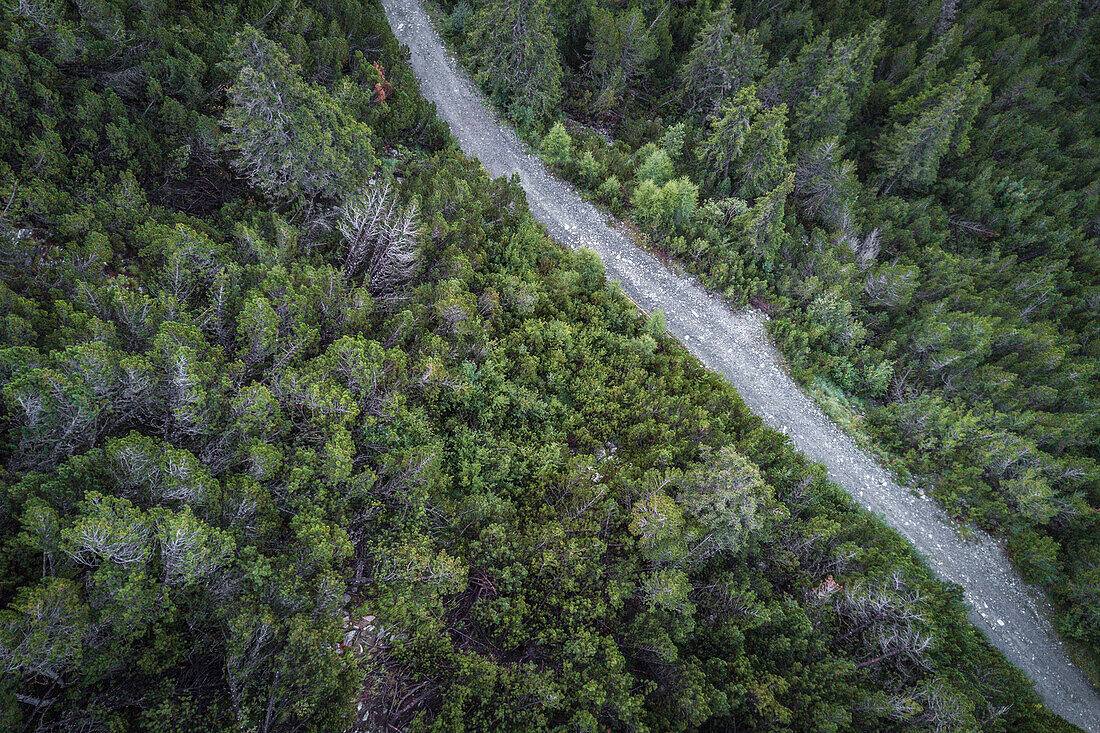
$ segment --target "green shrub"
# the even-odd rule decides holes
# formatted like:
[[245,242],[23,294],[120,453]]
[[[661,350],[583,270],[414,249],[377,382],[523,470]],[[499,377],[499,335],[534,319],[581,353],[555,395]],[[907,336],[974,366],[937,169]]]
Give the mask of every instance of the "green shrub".
[[573,161],[573,142],[563,123],[559,121],[555,123],[541,141],[539,149],[545,160],[553,166],[558,167],[564,167]]

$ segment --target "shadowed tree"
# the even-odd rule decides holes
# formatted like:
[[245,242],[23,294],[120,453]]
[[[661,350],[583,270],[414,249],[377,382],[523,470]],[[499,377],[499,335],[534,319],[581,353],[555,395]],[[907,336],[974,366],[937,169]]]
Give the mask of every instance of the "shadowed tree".
[[710,114],[721,108],[724,102],[744,87],[753,84],[764,71],[767,57],[764,48],[759,44],[757,31],[753,29],[742,33],[737,31],[737,13],[727,2],[716,11],[704,28],[700,30],[679,73],[684,105],[690,110],[697,113]]
[[596,113],[604,114],[629,101],[634,96],[636,84],[658,52],[656,44],[649,34],[644,15],[639,8],[616,13],[602,7],[598,7],[594,10],[590,25],[590,55],[585,67],[585,74],[593,89],[594,97],[591,104]]
[[786,157],[788,145],[786,134],[786,106],[782,105],[769,109],[762,109],[755,87],[750,86],[737,93],[732,100],[723,104],[719,115],[711,118],[710,132],[699,147],[698,154],[707,167],[713,184],[720,193],[731,193],[740,197],[752,199],[767,193],[787,177],[790,167]]
[[876,154],[881,170],[881,191],[888,194],[895,186],[909,187],[928,185],[936,180],[941,162],[948,152],[963,153],[969,146],[969,132],[978,112],[988,99],[990,89],[977,77],[981,66],[975,61],[950,80],[892,109],[893,130],[885,136]]
[[527,127],[535,125],[553,114],[562,97],[562,67],[552,26],[547,0],[491,0],[471,21],[470,41],[477,48],[478,76],[503,103],[511,117]]
[[304,82],[299,65],[292,63],[286,51],[252,27],[247,27],[237,35],[231,61],[237,69],[236,79],[229,91],[230,104],[224,119],[226,147],[236,154],[234,165],[254,186],[279,203],[299,202],[309,213],[318,199],[339,199],[355,189],[372,171],[374,163],[370,128],[347,111],[339,100],[322,87]]

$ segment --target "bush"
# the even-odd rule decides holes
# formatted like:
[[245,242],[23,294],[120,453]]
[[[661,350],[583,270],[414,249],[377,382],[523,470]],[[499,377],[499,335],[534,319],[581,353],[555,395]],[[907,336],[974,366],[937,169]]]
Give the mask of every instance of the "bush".
[[559,168],[567,165],[573,161],[573,142],[563,123],[559,121],[553,125],[540,144],[540,151],[545,160],[551,165]]
[[662,187],[659,202],[662,225],[670,232],[685,230],[689,225],[697,207],[698,195],[698,187],[687,178],[679,178],[668,182]]
[[604,172],[604,167],[593,155],[591,151],[585,151],[577,163],[578,171],[585,184],[590,187],[601,178]]
[[668,153],[662,149],[656,149],[644,159],[643,163],[639,166],[636,177],[640,181],[651,181],[659,186],[670,180],[674,173],[673,165]]
[[617,176],[613,175],[605,180],[598,188],[596,192],[598,198],[606,203],[616,212],[621,211],[621,204],[622,186]]
[[662,221],[661,190],[652,180],[646,179],[637,188],[631,198],[631,205],[633,205],[635,218],[640,224],[656,228]]

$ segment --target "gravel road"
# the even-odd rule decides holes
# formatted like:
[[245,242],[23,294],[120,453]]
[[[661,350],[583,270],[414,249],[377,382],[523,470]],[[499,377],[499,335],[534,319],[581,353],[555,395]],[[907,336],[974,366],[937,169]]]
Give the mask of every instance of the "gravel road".
[[561,243],[593,249],[604,261],[609,280],[619,280],[625,292],[645,311],[663,310],[669,330],[707,367],[723,375],[739,392],[746,404],[772,428],[783,432],[806,456],[825,465],[831,479],[911,542],[925,558],[939,578],[962,586],[973,623],[1032,681],[1037,691],[1054,712],[1087,731],[1100,733],[1100,697],[1068,657],[1062,643],[1055,636],[1036,593],[1024,585],[997,544],[980,531],[973,540],[962,540],[934,502],[898,485],[890,473],[856,446],[799,388],[784,369],[763,328],[763,316],[755,311],[732,311],[693,281],[672,273],[605,221],[605,217],[566,184],[554,178],[507,126],[500,123],[477,88],[446,51],[418,0],[381,0],[397,39],[410,49],[412,65],[426,99],[433,101],[465,153],[480,160],[493,177],[518,173],[532,212]]

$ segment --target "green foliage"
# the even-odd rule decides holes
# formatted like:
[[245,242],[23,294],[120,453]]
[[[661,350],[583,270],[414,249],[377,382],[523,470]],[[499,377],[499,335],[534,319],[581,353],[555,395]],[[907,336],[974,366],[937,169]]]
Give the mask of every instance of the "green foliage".
[[573,142],[564,126],[561,122],[556,122],[541,141],[539,149],[546,160],[554,166],[565,166],[573,162]]
[[[904,725],[997,731],[1058,729],[1028,687],[966,622],[965,608],[888,532],[750,414],[731,389],[692,360],[607,283],[599,258],[552,244],[522,205],[523,191],[463,158],[421,97],[377,3],[189,6],[185,8],[17,5],[0,18],[2,90],[0,257],[0,524],[1,724],[14,729],[334,731],[358,725],[402,729],[890,729]],[[870,368],[912,352],[937,380],[1040,372],[1052,384],[1083,363],[1047,325],[995,336],[993,316],[967,315],[987,279],[1023,260],[1007,248],[982,267],[930,245],[928,258],[878,262],[869,232],[881,226],[892,257],[917,241],[943,243],[941,215],[916,206],[869,211],[856,248],[821,232],[803,252],[791,197],[796,173],[760,168],[759,194],[701,200],[689,167],[639,183],[630,147],[577,128],[569,174],[590,178],[614,205],[646,188],[655,234],[719,285],[759,294],[796,253],[819,270],[786,292],[803,314],[818,297],[823,325],[865,323],[865,348],[846,368],[883,383]],[[973,471],[942,490],[1020,523],[1013,530],[1034,578],[1060,578],[1079,607],[1061,625],[1082,639],[1098,633],[1094,556],[1083,543],[1043,542],[1089,512],[1085,482],[1048,457],[1050,439],[1085,466],[1080,427],[1056,425],[1048,391],[1027,385],[1028,430],[936,395],[891,402],[900,446],[911,437]],[[510,113],[539,125],[556,106],[554,83],[586,88],[597,77],[555,72],[591,34],[561,43],[551,32],[586,24],[587,5],[497,2],[456,8],[451,31],[496,40],[514,26],[510,55],[482,59]],[[699,26],[676,5],[638,8],[657,54],[647,68],[670,79],[681,65],[670,49]],[[1028,179],[993,170],[990,201],[1013,202],[1008,220],[1029,229]],[[690,166],[699,131],[690,123],[647,133],[677,165]],[[961,268],[975,286],[949,308],[934,312],[927,289]],[[1042,279],[1019,290],[1035,322],[1071,305],[1045,293]],[[649,99],[649,79],[618,87],[624,116]],[[883,660],[877,639],[894,633],[918,642]],[[800,15],[792,12],[767,38],[794,44]],[[950,323],[949,332],[890,320],[912,312]],[[613,20],[639,25],[633,6]],[[830,575],[843,594],[820,592]],[[866,608],[886,609],[867,626]]]
[[645,17],[638,7],[617,12],[598,6],[593,9],[590,21],[590,51],[585,70],[592,90],[591,109],[598,114],[606,114],[633,97],[649,63],[657,57],[657,46],[649,31]]
[[661,222],[664,213],[661,204],[661,188],[650,179],[643,179],[636,189],[631,198],[631,204],[639,221],[643,224],[655,227]]
[[806,310],[810,323],[822,329],[822,336],[833,351],[842,351],[859,345],[867,335],[866,329],[860,321],[853,316],[851,302],[843,297],[837,290],[831,290],[815,298]]
[[285,50],[249,26],[237,35],[229,62],[237,76],[229,91],[230,104],[223,122],[227,129],[224,145],[237,154],[235,168],[249,178],[253,186],[280,203],[300,199],[308,203],[319,197],[337,199],[355,189],[373,170],[370,128],[351,114],[340,97],[352,93],[350,86],[338,90],[335,96],[323,87],[305,83],[301,77],[301,68],[292,62]]
[[673,160],[679,159],[683,152],[686,140],[687,127],[685,122],[681,122],[667,128],[661,137],[659,143],[661,148],[665,150]]
[[639,182],[649,181],[660,187],[670,180],[674,174],[674,168],[669,154],[664,148],[655,148],[643,157],[639,156],[641,162],[637,170],[636,177]]
[[923,92],[904,104],[896,105],[892,111],[894,121],[892,132],[885,137],[877,154],[882,171],[883,189],[888,192],[896,185],[912,186],[928,185],[936,180],[941,160],[950,150],[957,154],[964,153],[969,146],[969,134],[975,118],[988,97],[989,90],[978,78],[980,66],[975,62],[959,72],[949,81]]
[[657,564],[668,564],[677,562],[683,559],[688,552],[685,544],[683,511],[676,501],[661,489],[657,489],[640,501],[635,503],[631,510],[630,531],[637,537],[641,551],[646,558]]
[[698,199],[698,187],[686,177],[682,177],[667,182],[661,189],[658,205],[662,212],[661,222],[667,230],[675,232],[686,230],[696,211]]
[[754,198],[773,189],[787,174],[789,167],[786,157],[788,143],[786,135],[786,109],[783,105],[769,110],[762,110],[755,87],[748,87],[739,92],[732,100],[723,105],[720,117],[711,118],[711,131],[698,148],[698,156],[710,172],[709,178],[720,193],[734,193],[745,198]]
[[611,174],[604,182],[600,184],[596,191],[597,195],[601,200],[611,205],[613,210],[616,208],[619,202],[622,190],[621,184],[617,176]]
[[512,117],[528,128],[538,125],[555,110],[562,98],[562,67],[553,32],[549,3],[544,0],[491,0],[463,26],[472,43],[478,50],[479,78],[491,91]]
[[604,166],[593,155],[591,151],[586,151],[580,157],[577,163],[578,172],[588,186],[593,187],[596,182],[602,180],[602,176],[604,171]]
[[[1095,306],[1100,166],[1100,113],[1092,89],[1100,16],[1061,6],[1011,2],[919,4],[832,2],[771,7],[758,3],[634,3],[613,12],[598,4],[556,4],[550,12],[565,73],[560,104],[546,116],[591,119],[600,134],[575,127],[576,142],[596,163],[561,173],[589,189],[618,216],[631,216],[661,256],[670,257],[736,305],[763,304],[776,315],[770,326],[798,377],[829,388],[900,467],[939,498],[948,511],[1007,537],[1011,555],[1053,595],[1060,629],[1096,657],[1100,648],[1097,595],[1086,590],[1095,558],[1100,484],[1097,411],[1100,322]],[[615,108],[595,109],[594,65],[612,56],[621,41],[609,24],[640,15],[645,29],[645,70]],[[672,183],[685,179],[700,187],[690,219],[671,214]],[[908,726],[921,719],[914,707],[939,698],[933,685],[891,703]],[[682,698],[689,707],[715,698],[698,686]],[[658,148],[669,154],[669,166],[641,167]]]
[[739,32],[738,14],[730,3],[724,2],[714,12],[709,21],[697,34],[682,67],[678,72],[685,106],[692,111],[708,113],[722,108],[725,102],[744,88],[755,83],[766,68],[767,53],[759,41],[759,35],[755,29]]
[[833,41],[828,30],[803,45],[793,65],[784,60],[772,71],[764,85],[793,112],[792,138],[804,147],[824,138],[842,136],[855,113],[862,107],[870,89],[873,68],[881,46],[885,24],[880,20],[869,27],[866,32]]

